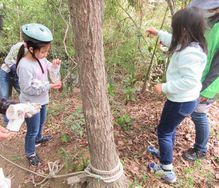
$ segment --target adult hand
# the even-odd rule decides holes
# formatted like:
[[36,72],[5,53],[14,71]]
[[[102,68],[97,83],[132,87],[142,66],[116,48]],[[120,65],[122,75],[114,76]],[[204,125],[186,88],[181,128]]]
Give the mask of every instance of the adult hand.
[[157,36],[158,32],[158,30],[152,27],[151,27],[147,29],[146,28],[146,32],[150,37],[150,35]]
[[154,87],[154,91],[159,94],[163,93],[162,92],[162,84],[156,84]]
[[60,80],[59,82],[50,84],[51,88],[56,89],[60,89],[62,86],[62,82]]
[[207,101],[209,99],[201,96],[200,97],[199,99],[200,103],[203,103]]
[[10,137],[11,136],[11,132],[9,131],[5,128],[0,126],[0,141],[1,141]]

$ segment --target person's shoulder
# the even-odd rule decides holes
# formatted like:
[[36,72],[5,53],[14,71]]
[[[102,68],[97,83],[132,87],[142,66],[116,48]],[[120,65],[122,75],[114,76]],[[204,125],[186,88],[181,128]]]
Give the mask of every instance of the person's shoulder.
[[202,48],[199,44],[198,42],[191,42],[187,47],[182,50],[182,51],[186,53],[189,52],[193,51],[196,52],[205,53]]
[[31,61],[24,57],[20,59],[22,60],[19,61],[18,67],[20,68],[22,68],[29,69],[27,68],[31,67]]
[[10,48],[14,49],[12,48],[16,49],[21,47],[23,43],[24,42],[17,42],[16,44],[12,45],[13,46]]
[[215,23],[214,23],[212,27],[213,28],[219,28],[219,21]]
[[197,58],[206,58],[207,56],[207,54],[206,54],[198,43],[191,43],[190,45],[185,48],[181,51],[181,55],[185,55],[183,56],[187,55],[190,56],[194,58],[196,57]]
[[210,34],[211,35],[218,35],[219,31],[219,22],[216,23],[212,25],[214,26],[209,27],[206,32],[208,36]]

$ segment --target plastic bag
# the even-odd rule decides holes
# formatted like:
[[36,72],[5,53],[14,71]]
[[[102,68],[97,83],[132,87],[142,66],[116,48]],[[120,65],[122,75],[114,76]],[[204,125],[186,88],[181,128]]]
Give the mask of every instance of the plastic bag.
[[21,126],[25,119],[25,117],[31,117],[37,113],[39,113],[41,108],[41,105],[37,103],[18,103],[20,104],[10,105],[8,108],[6,112],[6,117],[7,117],[9,121],[6,128],[11,131],[19,132]]
[[3,171],[3,170],[4,169],[0,168],[0,188],[11,188],[11,180],[10,179],[5,177]]
[[49,76],[52,83],[56,83],[60,81],[61,81],[60,66],[60,64],[58,65],[51,64],[49,67]]

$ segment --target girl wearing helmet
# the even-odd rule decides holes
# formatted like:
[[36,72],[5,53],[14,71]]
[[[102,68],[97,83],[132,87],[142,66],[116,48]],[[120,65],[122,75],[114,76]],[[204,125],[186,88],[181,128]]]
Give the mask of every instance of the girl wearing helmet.
[[[51,44],[50,44],[53,39],[52,33],[48,28],[41,24],[32,23],[23,25],[21,29],[24,42],[25,42],[20,48],[18,54],[16,66],[17,66],[17,73],[19,78],[20,92],[20,102],[29,102],[38,103],[42,105],[40,112],[30,118],[25,119],[27,126],[27,132],[25,138],[25,154],[31,165],[37,166],[41,161],[35,150],[36,144],[44,143],[51,140],[52,136],[42,136],[42,129],[46,119],[46,106],[49,101],[49,89],[60,89],[62,84],[60,80],[56,83],[50,83],[48,76],[49,67],[53,66],[58,68],[61,62],[59,59],[54,59],[51,64],[46,58],[48,54]],[[27,49],[27,53],[25,53],[25,49]]]

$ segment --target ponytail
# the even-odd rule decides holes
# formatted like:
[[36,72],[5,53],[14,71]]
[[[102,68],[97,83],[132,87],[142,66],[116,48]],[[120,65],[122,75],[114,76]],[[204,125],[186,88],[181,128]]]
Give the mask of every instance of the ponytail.
[[17,55],[16,68],[17,68],[19,63],[22,58],[23,56],[24,58],[25,52],[25,48],[24,44],[22,44],[19,50]]

